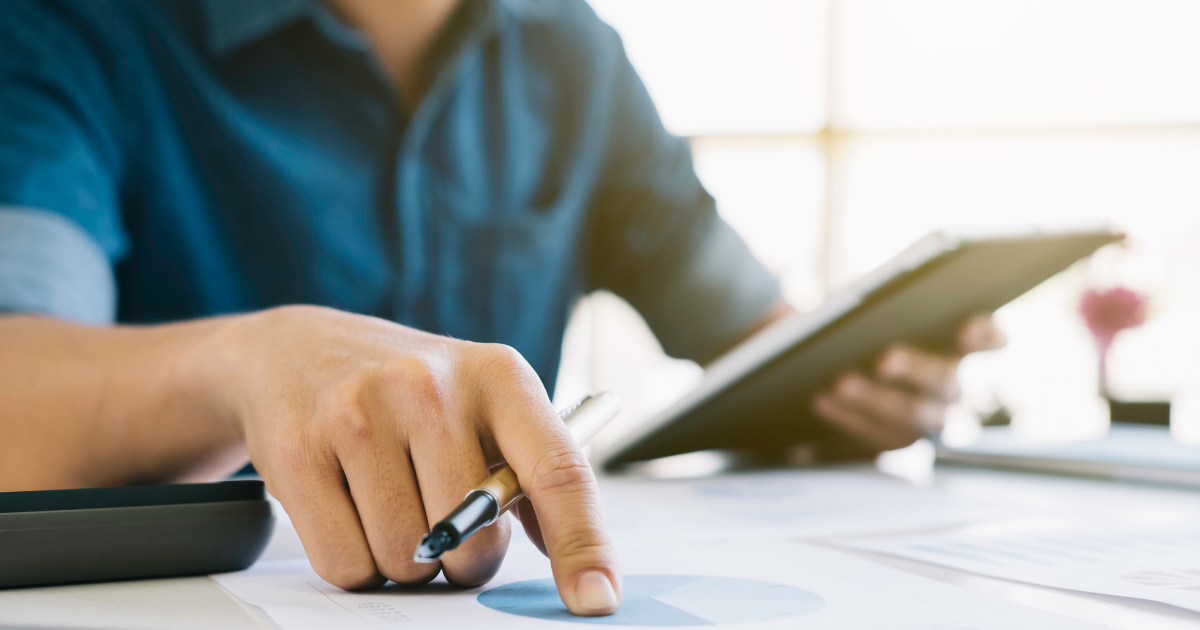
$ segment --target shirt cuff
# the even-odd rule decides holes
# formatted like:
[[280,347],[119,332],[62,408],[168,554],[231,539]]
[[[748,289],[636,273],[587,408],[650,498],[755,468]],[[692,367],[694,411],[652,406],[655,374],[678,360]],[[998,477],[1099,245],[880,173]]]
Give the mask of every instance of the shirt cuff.
[[116,284],[111,265],[96,240],[71,220],[49,211],[0,205],[0,311],[38,313],[85,324],[106,324],[114,322],[116,309]]
[[753,255],[737,233],[718,216],[693,252],[691,258],[678,269],[666,284],[666,291],[657,299],[642,309],[642,313],[667,353],[672,356],[695,359],[708,359],[732,345],[763,319],[781,297],[780,283]]

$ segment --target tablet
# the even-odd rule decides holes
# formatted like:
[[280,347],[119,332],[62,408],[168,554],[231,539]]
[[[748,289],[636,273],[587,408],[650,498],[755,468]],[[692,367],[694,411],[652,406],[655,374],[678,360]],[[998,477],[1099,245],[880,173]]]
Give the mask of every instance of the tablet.
[[661,413],[609,443],[597,455],[606,469],[613,470],[629,463],[695,451],[719,448],[750,449],[762,452],[780,452],[793,445],[811,441],[825,430],[811,415],[808,400],[842,371],[859,366],[868,367],[889,345],[901,341],[936,350],[953,350],[959,326],[969,317],[997,309],[1106,244],[1120,240],[1123,236],[1109,228],[1066,230],[1040,229],[1016,232],[979,234],[943,231],[925,237],[848,288],[833,295],[812,312],[794,315],[769,326],[710,364],[700,386]]
[[217,483],[58,490],[0,493],[0,587],[17,587],[52,584],[216,573],[245,569],[263,552],[273,530],[274,521],[262,480],[237,480]]

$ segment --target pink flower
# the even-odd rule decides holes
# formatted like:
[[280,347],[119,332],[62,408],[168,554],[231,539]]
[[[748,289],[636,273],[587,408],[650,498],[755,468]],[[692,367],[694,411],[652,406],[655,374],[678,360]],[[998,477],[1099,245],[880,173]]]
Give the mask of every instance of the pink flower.
[[1080,306],[1080,311],[1097,342],[1105,347],[1110,345],[1119,331],[1139,326],[1145,322],[1147,301],[1146,295],[1124,288],[1119,287],[1103,291],[1089,290],[1084,294]]
[[1136,327],[1145,322],[1148,299],[1145,295],[1125,288],[1118,287],[1102,291],[1094,289],[1089,290],[1084,294],[1080,304],[1080,311],[1096,342],[1100,360],[1100,385],[1102,393],[1107,393],[1107,355],[1115,337],[1120,331]]

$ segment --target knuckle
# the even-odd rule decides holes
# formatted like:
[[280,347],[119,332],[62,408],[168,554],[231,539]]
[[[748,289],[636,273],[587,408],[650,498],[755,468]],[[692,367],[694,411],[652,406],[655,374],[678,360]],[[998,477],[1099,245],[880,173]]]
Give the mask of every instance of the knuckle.
[[368,414],[362,413],[359,409],[342,407],[328,413],[326,422],[332,433],[343,439],[347,439],[353,444],[370,443],[375,436],[375,430]]
[[313,416],[315,430],[328,437],[347,438],[357,441],[370,440],[373,432],[369,414],[365,413],[362,398],[363,387],[359,379],[351,377],[328,387],[325,391],[320,393]]
[[479,344],[472,350],[478,370],[483,374],[487,374],[489,378],[505,385],[522,384],[538,379],[532,368],[521,354],[515,349],[510,346],[502,344]]
[[586,531],[568,532],[568,535],[561,537],[561,541],[555,546],[555,556],[573,564],[607,564],[613,561],[610,545],[605,535],[594,527]]
[[513,367],[526,365],[526,363],[522,355],[513,347],[505,344],[497,343],[484,343],[475,345],[475,351],[484,360],[499,365],[504,365]]
[[375,432],[374,428],[368,418],[363,414],[346,414],[340,422],[340,426],[344,434],[356,443],[371,443],[374,437]]
[[435,563],[427,564],[417,563],[407,559],[400,559],[380,564],[380,573],[387,579],[402,585],[417,585],[426,583],[435,578],[440,570],[440,564]]
[[384,392],[402,390],[404,398],[414,402],[423,412],[440,414],[447,407],[448,397],[445,374],[434,362],[423,356],[406,355],[397,358],[378,368],[372,378],[372,386]]
[[380,575],[372,562],[357,562],[353,563],[342,563],[326,568],[317,571],[320,576],[329,583],[345,590],[359,590],[378,586],[381,581]]
[[529,490],[537,494],[559,493],[571,491],[577,492],[589,488],[594,479],[592,469],[584,456],[577,450],[564,445],[541,455],[533,468],[533,478],[529,484]]
[[458,549],[444,557],[442,563],[443,574],[450,583],[462,587],[470,587],[479,586],[489,581],[499,571],[508,547],[511,528],[505,515],[493,526],[486,528]]

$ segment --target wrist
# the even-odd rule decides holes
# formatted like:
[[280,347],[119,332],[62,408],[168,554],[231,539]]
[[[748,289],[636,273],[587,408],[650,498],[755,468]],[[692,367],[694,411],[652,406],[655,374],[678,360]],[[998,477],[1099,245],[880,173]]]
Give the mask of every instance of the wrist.
[[179,392],[181,400],[189,401],[203,417],[202,421],[211,426],[214,437],[242,441],[245,434],[242,422],[244,414],[239,403],[238,386],[244,379],[242,366],[246,363],[238,357],[245,352],[244,346],[235,340],[237,325],[252,314],[211,318],[186,324],[190,328],[184,347],[179,355],[175,389]]

